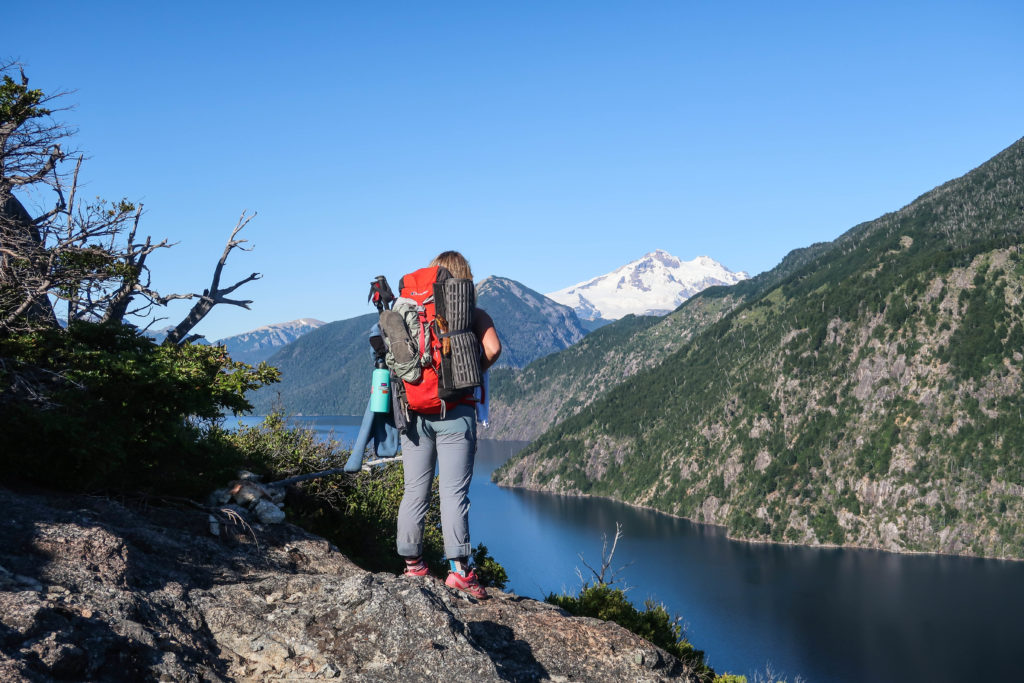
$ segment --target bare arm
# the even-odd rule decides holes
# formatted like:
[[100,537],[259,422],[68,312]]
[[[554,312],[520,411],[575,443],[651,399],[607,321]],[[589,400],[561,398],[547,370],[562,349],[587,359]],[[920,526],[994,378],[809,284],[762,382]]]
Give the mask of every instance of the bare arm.
[[473,329],[481,345],[483,352],[481,360],[481,370],[487,370],[497,360],[501,353],[502,347],[491,317],[482,309],[476,307],[475,312]]

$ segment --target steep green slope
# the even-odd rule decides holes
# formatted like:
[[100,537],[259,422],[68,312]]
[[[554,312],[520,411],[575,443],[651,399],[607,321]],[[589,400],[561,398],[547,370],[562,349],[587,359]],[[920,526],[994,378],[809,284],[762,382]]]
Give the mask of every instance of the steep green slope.
[[371,313],[350,319],[329,323],[302,336],[273,355],[267,362],[281,370],[281,383],[256,392],[251,399],[257,414],[265,414],[279,405],[290,414],[323,415],[363,415],[369,395],[372,358],[368,338],[370,328],[377,320],[377,313]]
[[540,437],[526,452],[495,474],[502,484],[608,496],[727,527],[735,537],[815,544],[847,544],[891,549],[1024,557],[1024,424],[1021,395],[1024,342],[1024,263],[1019,250],[1024,234],[1024,141],[1019,141],[981,167],[930,192],[903,209],[854,228],[829,245],[817,245],[794,255],[793,271],[734,288],[763,286],[717,321],[701,329],[657,366],[642,370]]
[[573,346],[535,361],[520,371],[499,370],[491,373],[491,424],[486,434],[490,438],[531,440],[552,425],[570,416],[625,378],[658,361],[687,339],[690,329],[703,323],[706,318],[714,318],[730,305],[732,301],[710,298],[702,301],[702,305],[691,307],[684,316],[628,316],[598,329]]

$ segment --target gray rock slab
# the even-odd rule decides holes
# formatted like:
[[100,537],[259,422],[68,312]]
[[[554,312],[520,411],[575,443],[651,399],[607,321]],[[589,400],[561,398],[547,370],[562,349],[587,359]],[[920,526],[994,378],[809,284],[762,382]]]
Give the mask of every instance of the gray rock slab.
[[206,512],[185,508],[127,506],[108,499],[14,492],[0,487],[0,504],[7,513],[0,533],[0,681],[97,680],[223,681],[328,679],[352,681],[410,680],[539,681],[629,681],[696,680],[679,660],[615,624],[572,616],[546,603],[494,590],[490,600],[480,601],[450,589],[433,577],[413,578],[361,570],[326,541],[287,523],[222,529],[221,537],[211,536]]

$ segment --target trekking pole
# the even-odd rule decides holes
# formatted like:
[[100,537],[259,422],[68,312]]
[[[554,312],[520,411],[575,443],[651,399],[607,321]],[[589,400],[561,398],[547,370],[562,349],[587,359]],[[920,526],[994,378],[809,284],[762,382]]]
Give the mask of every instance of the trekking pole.
[[395,297],[384,275],[378,275],[371,283],[371,287],[367,302],[373,302],[379,313],[389,309],[395,300]]

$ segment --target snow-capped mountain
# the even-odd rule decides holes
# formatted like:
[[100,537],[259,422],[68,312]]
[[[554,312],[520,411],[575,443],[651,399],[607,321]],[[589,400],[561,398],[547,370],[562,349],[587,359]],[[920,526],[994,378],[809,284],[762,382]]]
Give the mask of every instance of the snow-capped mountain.
[[279,349],[311,331],[326,323],[312,318],[302,318],[292,321],[268,325],[240,334],[221,339],[216,342],[227,347],[229,353],[234,360],[250,363],[255,363],[268,358]]
[[611,320],[618,319],[628,314],[647,315],[661,315],[672,311],[688,298],[708,287],[734,284],[749,277],[746,272],[734,272],[707,256],[700,256],[691,261],[683,261],[663,250],[658,249],[609,273],[546,295],[553,300],[573,308],[580,319],[593,320],[600,319]]

